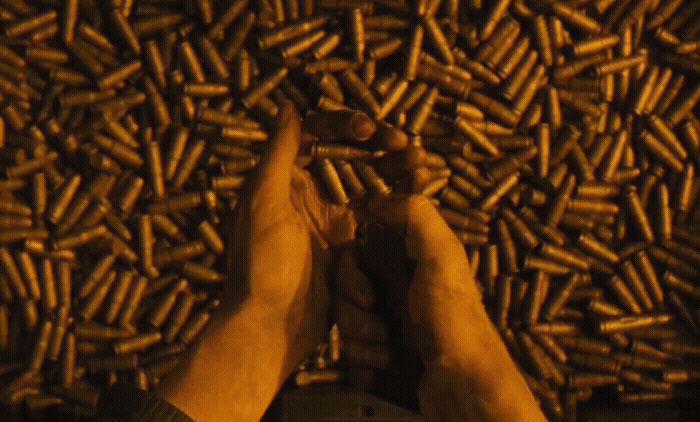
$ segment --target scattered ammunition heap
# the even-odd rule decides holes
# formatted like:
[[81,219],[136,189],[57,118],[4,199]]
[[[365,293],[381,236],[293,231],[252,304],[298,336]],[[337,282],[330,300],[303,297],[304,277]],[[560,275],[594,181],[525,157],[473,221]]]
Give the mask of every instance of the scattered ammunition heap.
[[[424,146],[433,179],[425,190],[464,245],[494,321],[531,388],[551,420],[575,420],[576,405],[598,390],[626,402],[663,400],[692,393],[688,383],[700,379],[700,368],[689,360],[699,355],[700,293],[700,178],[693,169],[700,164],[700,122],[693,111],[700,98],[700,2],[692,0],[564,0],[557,2],[514,0],[301,0],[111,0],[0,0],[0,169],[0,414],[54,407],[75,417],[92,414],[101,389],[120,378],[146,388],[172,369],[219,303],[214,294],[223,283],[223,218],[234,206],[246,173],[256,165],[281,101],[290,100],[301,110],[356,110],[404,129],[412,144]],[[313,143],[314,166],[333,201],[343,203],[363,195],[384,195],[391,190],[372,167],[373,152],[341,141]]]

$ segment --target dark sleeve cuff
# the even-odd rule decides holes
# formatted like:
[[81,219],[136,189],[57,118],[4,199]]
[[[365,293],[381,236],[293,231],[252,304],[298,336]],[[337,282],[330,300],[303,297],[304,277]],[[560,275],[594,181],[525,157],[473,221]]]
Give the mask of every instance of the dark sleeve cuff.
[[193,420],[174,406],[151,393],[126,384],[115,384],[103,394],[98,405],[98,414],[97,421],[104,422],[194,422]]

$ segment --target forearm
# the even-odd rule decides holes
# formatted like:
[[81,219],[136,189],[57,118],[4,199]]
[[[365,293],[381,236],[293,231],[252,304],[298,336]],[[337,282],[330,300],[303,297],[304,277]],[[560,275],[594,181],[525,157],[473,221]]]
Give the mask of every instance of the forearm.
[[442,401],[438,406],[448,407],[447,414],[440,416],[446,420],[466,420],[472,422],[545,422],[544,418],[533,396],[480,302],[475,302],[470,306],[462,295],[436,298],[443,306],[435,306],[434,320],[442,323],[441,338],[433,339],[440,344],[423,354],[426,363],[424,388],[428,389],[426,398]]
[[463,375],[458,378],[466,384],[461,391],[473,391],[473,395],[461,395],[463,409],[473,409],[473,417],[467,420],[475,422],[517,421],[526,422],[542,422],[546,421],[537,403],[525,381],[514,363],[493,325],[489,323],[483,332],[476,336],[480,341],[479,345],[471,344],[473,353],[465,353],[456,368]]
[[198,422],[255,421],[259,420],[276,394],[290,369],[286,367],[288,345],[284,334],[283,319],[272,315],[270,310],[247,301],[231,316],[217,314],[185,365],[159,388],[158,394]]

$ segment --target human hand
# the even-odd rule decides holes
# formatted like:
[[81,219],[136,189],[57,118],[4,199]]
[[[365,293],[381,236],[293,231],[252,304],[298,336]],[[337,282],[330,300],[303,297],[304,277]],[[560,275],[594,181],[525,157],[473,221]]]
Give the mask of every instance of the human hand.
[[288,375],[298,363],[311,353],[325,334],[328,299],[326,279],[329,268],[337,259],[334,249],[353,240],[356,224],[353,211],[345,205],[332,204],[324,198],[309,172],[294,164],[308,164],[308,159],[297,156],[302,138],[324,140],[336,137],[364,142],[367,147],[394,151],[377,160],[377,169],[388,181],[408,189],[416,189],[425,183],[425,174],[414,170],[420,168],[425,155],[421,148],[406,148],[407,138],[400,130],[380,123],[376,124],[361,113],[320,113],[309,116],[301,123],[293,106],[281,107],[278,117],[278,128],[249,183],[245,188],[238,205],[233,228],[232,264],[236,278],[243,281],[245,301],[270,312],[272,319],[284,324],[284,334],[289,346],[283,374]]
[[406,257],[416,263],[408,286],[396,286],[406,297],[407,331],[412,335],[425,367],[418,391],[418,397],[422,413],[427,421],[545,421],[535,400],[488,317],[481,300],[481,295],[472,276],[463,246],[427,197],[416,195],[403,196],[391,195],[370,202],[369,207],[379,221],[404,235]]
[[[352,240],[355,228],[354,214],[346,205],[335,205],[324,199],[308,171],[299,168],[295,163],[308,164],[309,160],[297,156],[302,139],[324,139],[333,125],[348,141],[366,139],[369,147],[400,150],[385,155],[374,164],[383,169],[389,183],[406,188],[426,183],[425,172],[419,171],[421,154],[425,159],[425,152],[418,148],[407,148],[407,137],[399,129],[372,121],[362,113],[321,113],[307,117],[308,133],[302,133],[299,116],[292,105],[284,105],[277,115],[277,129],[259,163],[243,189],[233,217],[227,264],[233,279],[221,300],[222,304],[179,372],[160,385],[159,394],[198,421],[226,421],[259,420],[282,384],[300,362],[312,352],[325,333],[328,299],[325,278],[332,262],[334,247]],[[407,164],[405,157],[414,157],[413,164]],[[308,125],[308,120],[315,120],[316,124]]]

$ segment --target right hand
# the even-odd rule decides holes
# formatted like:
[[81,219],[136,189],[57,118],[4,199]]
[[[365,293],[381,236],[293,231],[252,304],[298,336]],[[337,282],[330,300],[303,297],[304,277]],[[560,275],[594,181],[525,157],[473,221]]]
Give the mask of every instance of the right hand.
[[408,321],[421,357],[426,363],[438,359],[451,359],[464,352],[455,334],[463,332],[465,325],[489,323],[488,317],[481,301],[481,295],[473,278],[463,246],[427,197],[420,195],[393,195],[371,201],[369,205],[371,211],[380,221],[404,234],[407,257],[415,262],[415,269],[407,293]]
[[419,195],[400,196],[391,195],[371,201],[369,207],[379,221],[405,234],[406,252],[409,259],[415,260],[415,270],[407,292],[408,325],[425,366],[418,391],[421,412],[427,421],[476,421],[493,422],[519,421],[545,422],[544,418],[533,396],[507,351],[499,335],[491,322],[481,301],[481,296],[471,272],[464,248],[442,217],[427,197]]

